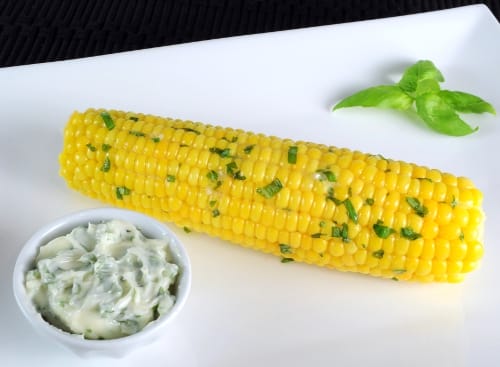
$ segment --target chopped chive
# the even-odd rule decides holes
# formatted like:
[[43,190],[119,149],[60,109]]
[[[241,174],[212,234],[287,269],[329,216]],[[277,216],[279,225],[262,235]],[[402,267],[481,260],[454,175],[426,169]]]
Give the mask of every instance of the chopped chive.
[[175,182],[176,178],[174,175],[167,175],[166,177],[166,181],[171,183]]
[[330,170],[326,169],[320,169],[315,172],[319,175],[318,178],[320,181],[324,181],[326,180],[330,182],[334,182],[336,181],[336,177],[334,173]]
[[373,252],[372,255],[374,257],[378,259],[382,259],[384,255],[384,253],[385,253],[383,249],[379,249],[379,250]]
[[212,212],[212,216],[214,217],[218,217],[220,215],[220,211],[217,209],[213,209]]
[[290,146],[288,149],[288,163],[291,164],[296,164],[297,160],[297,156],[298,148],[297,146]]
[[392,270],[394,274],[399,275],[406,273],[407,270],[405,269],[394,269]]
[[129,119],[130,120],[135,121],[133,122],[137,122],[139,119],[139,118],[134,116],[130,116]]
[[196,134],[196,135],[200,135],[201,133],[198,131],[194,129],[186,127],[181,127],[183,128],[179,128],[187,132],[192,132]]
[[284,257],[282,258],[281,259],[281,263],[285,263],[294,262],[294,259],[292,258]]
[[379,220],[373,225],[373,228],[378,237],[384,239],[388,238],[391,234],[395,232],[395,230],[387,226],[383,225],[383,221]]
[[415,212],[415,213],[421,217],[423,217],[428,213],[428,209],[420,203],[420,202],[417,198],[411,197],[406,197],[406,201]]
[[238,137],[236,136],[234,136],[230,139],[226,138],[228,137],[223,137],[222,139],[228,142],[233,143],[237,141],[238,139]]
[[110,160],[108,156],[106,156],[104,160],[103,164],[100,170],[103,172],[108,172],[110,170],[111,164]]
[[187,147],[190,145],[186,144],[180,144],[179,147]]
[[416,179],[420,180],[424,180],[427,181],[431,183],[433,183],[433,180],[429,178],[425,177],[419,177]]
[[415,240],[421,237],[421,234],[420,234],[416,232],[410,227],[402,227],[400,231],[401,236],[407,239],[411,240]]
[[103,143],[101,147],[101,148],[103,152],[107,152],[111,149],[111,145]]
[[254,148],[255,146],[255,144],[251,145],[249,145],[244,148],[243,150],[245,154],[250,154]]
[[368,198],[365,200],[365,204],[370,205],[368,206],[372,206],[374,203],[374,199],[372,198]]
[[241,171],[237,171],[233,176],[234,179],[241,180],[245,180],[246,178],[247,177],[243,175],[242,176]]
[[131,135],[133,135],[137,137],[144,137],[145,135],[146,134],[140,131],[134,130],[130,130],[129,133]]
[[350,199],[346,199],[345,201],[344,199],[344,205],[347,211],[348,216],[353,222],[357,224],[358,222],[358,215],[355,210]]
[[126,195],[130,195],[131,191],[130,189],[124,186],[118,186],[115,191],[116,193],[117,199],[122,200],[123,200],[124,196]]
[[108,130],[112,130],[115,128],[115,124],[111,116],[108,112],[104,111],[100,113],[100,115],[103,120],[105,125]]
[[237,168],[237,164],[233,161],[227,164],[226,165],[226,171],[229,175],[233,176],[238,167]]
[[190,228],[186,226],[184,226],[183,229],[185,233],[191,233],[192,232]]
[[218,179],[218,173],[216,171],[212,170],[210,170],[207,174],[207,178],[211,181],[217,181]]
[[316,233],[314,233],[310,236],[313,238],[320,238],[323,234],[320,232]]
[[225,158],[230,157],[231,155],[230,149],[228,148],[223,149],[215,147],[212,147],[208,149],[211,152],[219,155],[220,157]]
[[335,204],[336,205],[341,205],[342,203],[342,201],[334,197],[334,191],[333,187],[330,187],[327,192],[327,193],[326,197],[328,201],[329,200],[333,201]]
[[91,143],[87,143],[89,144],[86,144],[86,146],[90,151],[95,152],[97,150],[95,146],[94,147]]
[[292,254],[293,252],[291,246],[286,244],[279,244],[280,252],[283,254]]
[[152,137],[151,140],[155,143],[159,143],[161,139],[159,138],[161,137]]
[[347,223],[344,223],[340,226],[333,226],[331,230],[331,236],[336,238],[340,238],[344,241],[342,242],[349,242],[348,233],[348,227]]
[[277,194],[283,187],[283,186],[281,182],[278,178],[275,178],[272,182],[263,187],[257,188],[256,190],[259,194],[268,199],[271,198]]

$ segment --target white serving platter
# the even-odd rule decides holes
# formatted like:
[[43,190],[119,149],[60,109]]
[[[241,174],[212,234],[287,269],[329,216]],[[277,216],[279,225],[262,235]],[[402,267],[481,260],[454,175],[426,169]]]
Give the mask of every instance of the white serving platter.
[[[0,227],[2,242],[0,249],[0,365],[5,366],[135,366],[139,365],[190,366],[498,366],[500,358],[500,298],[498,288],[500,276],[500,220],[499,117],[490,115],[467,116],[467,120],[481,128],[475,134],[460,138],[438,135],[402,113],[369,109],[346,109],[331,113],[331,106],[343,97],[365,87],[396,81],[404,69],[420,59],[431,59],[447,78],[442,87],[478,94],[500,110],[500,25],[485,6],[479,5],[409,16],[216,40],[68,61],[0,69],[2,120],[0,131]],[[194,120],[290,138],[349,148],[409,161],[470,177],[484,192],[487,219],[484,264],[461,284],[422,284],[388,281],[295,263],[281,264],[279,258],[249,250],[200,234],[186,234],[172,225],[188,248],[193,268],[193,286],[186,308],[160,341],[119,360],[96,358],[84,360],[36,334],[16,306],[12,292],[12,272],[19,249],[38,227],[66,213],[105,205],[70,190],[58,174],[57,158],[62,146],[62,130],[71,112],[92,107],[112,108]]]

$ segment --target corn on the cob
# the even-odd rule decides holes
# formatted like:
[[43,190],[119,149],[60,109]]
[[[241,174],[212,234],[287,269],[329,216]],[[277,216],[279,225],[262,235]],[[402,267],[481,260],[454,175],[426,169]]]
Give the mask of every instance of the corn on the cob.
[[204,232],[238,244],[280,256],[283,262],[295,260],[345,271],[359,272],[381,277],[405,280],[458,282],[463,279],[464,274],[476,268],[483,253],[483,227],[482,194],[469,179],[412,164],[354,151],[305,142],[296,142],[244,131],[140,114],[90,109],[83,113],[74,112],[65,128],[64,147],[60,156],[61,174],[71,187],[89,196],[120,207],[130,208],[195,231]]

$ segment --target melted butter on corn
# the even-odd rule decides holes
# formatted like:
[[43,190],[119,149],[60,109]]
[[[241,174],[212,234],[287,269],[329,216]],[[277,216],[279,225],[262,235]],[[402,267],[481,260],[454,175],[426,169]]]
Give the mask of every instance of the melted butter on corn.
[[65,129],[63,150],[59,158],[61,174],[70,186],[88,196],[118,206],[143,212],[164,221],[173,222],[182,228],[207,233],[235,243],[279,256],[286,262],[295,260],[339,270],[357,272],[390,279],[449,282],[462,282],[465,273],[476,269],[483,254],[483,227],[482,194],[469,179],[385,157],[306,142],[298,142],[244,131],[149,115],[90,109],[82,113],[74,112]]

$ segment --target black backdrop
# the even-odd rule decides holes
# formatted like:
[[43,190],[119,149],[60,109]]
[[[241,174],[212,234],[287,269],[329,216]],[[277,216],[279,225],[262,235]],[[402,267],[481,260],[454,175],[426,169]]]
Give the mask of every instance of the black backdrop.
[[500,0],[481,1],[461,0],[247,0],[151,0],[147,1],[131,0],[0,0],[0,67],[12,66],[83,57],[217,38],[363,20],[424,12],[481,3],[486,5],[500,20]]

